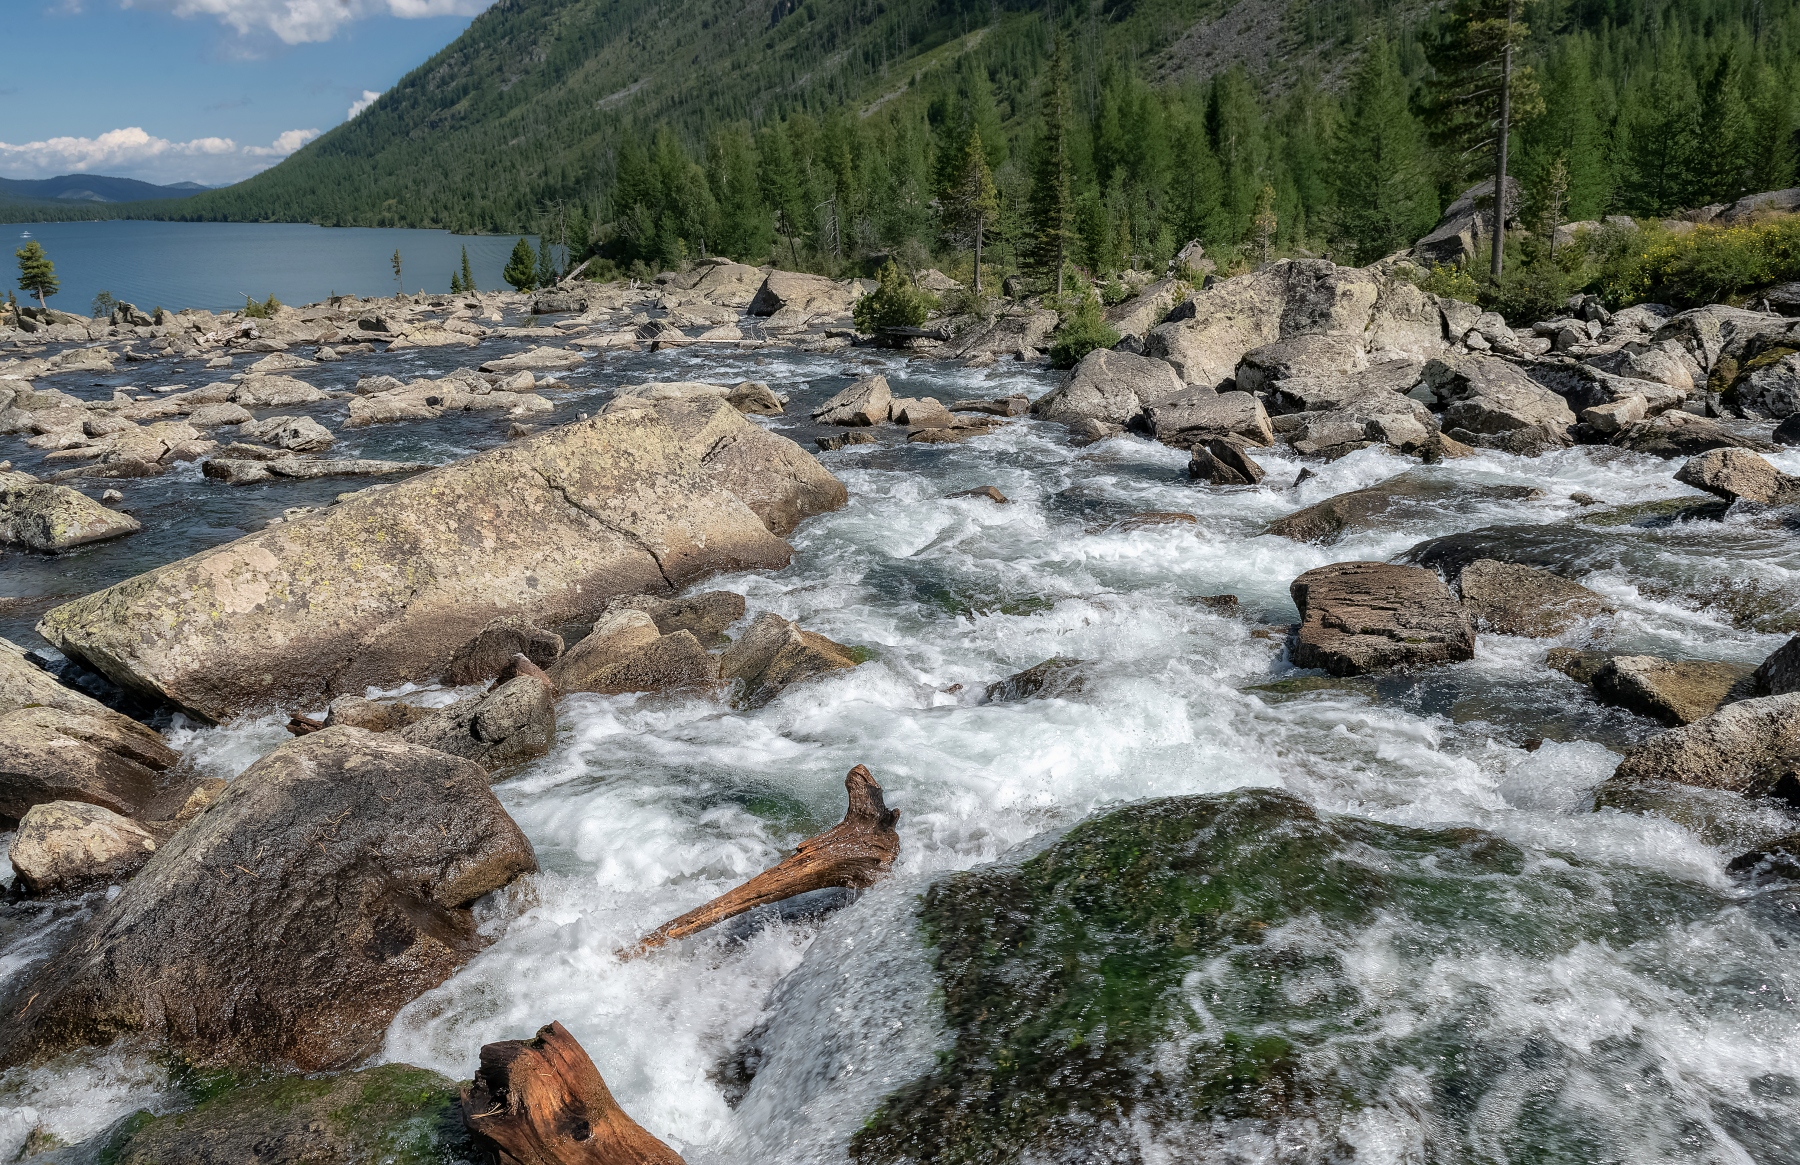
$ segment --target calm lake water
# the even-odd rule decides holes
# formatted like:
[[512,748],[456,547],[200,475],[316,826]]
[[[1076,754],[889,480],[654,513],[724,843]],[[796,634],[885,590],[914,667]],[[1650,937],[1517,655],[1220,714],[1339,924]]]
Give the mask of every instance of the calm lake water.
[[502,289],[501,273],[516,236],[462,236],[443,231],[359,228],[326,228],[305,224],[100,221],[88,222],[12,224],[0,228],[9,253],[26,244],[25,233],[39,241],[55,264],[62,289],[49,306],[85,315],[100,290],[144,308],[240,308],[248,295],[260,300],[272,293],[283,302],[297,304],[321,300],[332,294],[393,295],[397,289],[390,258],[400,250],[406,291],[445,291],[466,247],[478,288]]

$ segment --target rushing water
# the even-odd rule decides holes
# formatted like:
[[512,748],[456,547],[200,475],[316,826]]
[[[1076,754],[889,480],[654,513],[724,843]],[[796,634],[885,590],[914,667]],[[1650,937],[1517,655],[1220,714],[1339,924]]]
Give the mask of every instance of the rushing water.
[[262,300],[273,294],[283,303],[316,302],[334,294],[390,296],[399,288],[390,261],[400,251],[405,290],[445,292],[466,248],[478,288],[503,288],[501,271],[516,241],[515,236],[463,236],[443,231],[391,228],[326,228],[296,223],[201,223],[107,220],[90,222],[0,224],[9,253],[35,237],[55,264],[61,290],[47,301],[50,307],[82,315],[102,289],[149,312],[155,307],[224,309],[241,308],[247,296]]
[[[1492,453],[1433,469],[1371,449],[1313,469],[1273,449],[1260,488],[1212,489],[1185,480],[1186,455],[1130,436],[1074,449],[1060,427],[1024,421],[958,446],[907,446],[895,436],[823,456],[851,493],[848,507],[803,524],[789,569],[704,582],[874,655],[872,661],[745,712],[696,696],[567,697],[551,754],[502,779],[496,791],[535,844],[543,870],[480,906],[493,946],[395,1018],[381,1056],[468,1077],[480,1045],[560,1020],[582,1041],[626,1110],[694,1162],[836,1161],[885,1095],[931,1069],[943,1036],[930,959],[913,921],[918,894],[944,874],[1029,854],[1093,811],[1145,798],[1262,786],[1289,790],[1319,809],[1405,826],[1475,826],[1521,849],[1522,868],[1485,876],[1494,912],[1441,931],[1398,911],[1331,940],[1336,990],[1355,1000],[1355,1030],[1317,1029],[1314,1052],[1359,1098],[1324,1127],[1298,1124],[1286,1141],[1228,1129],[1130,1132],[1128,1160],[1301,1161],[1437,1161],[1800,1162],[1800,986],[1791,961],[1795,902],[1783,889],[1745,889],[1723,871],[1748,838],[1793,830],[1783,813],[1747,805],[1716,845],[1666,819],[1592,810],[1592,793],[1624,747],[1657,731],[1543,666],[1547,648],[1598,643],[1672,656],[1756,663],[1781,644],[1800,574],[1800,541],[1768,514],[1634,526],[1589,523],[1576,491],[1613,506],[1691,496],[1664,460],[1584,447],[1527,459]],[[1257,690],[1294,673],[1268,626],[1294,620],[1289,581],[1328,561],[1393,558],[1426,538],[1488,527],[1571,563],[1619,612],[1550,641],[1481,636],[1475,660],[1409,677],[1298,691]],[[627,963],[614,952],[643,932],[750,876],[843,813],[843,773],[858,762],[870,766],[903,816],[896,876],[821,925],[776,925],[742,940],[714,933]],[[317,503],[343,487],[327,481],[227,488],[188,471],[122,484],[146,532],[58,559],[0,559],[14,638],[51,602],[236,535],[287,506]],[[599,408],[612,385],[652,379],[766,380],[794,402],[771,426],[810,445],[806,408],[875,367],[903,394],[954,398],[1047,390],[1051,376],[1010,365],[982,372],[868,354],[695,353],[608,356],[570,374],[558,417]],[[170,1092],[152,1062],[112,1051],[6,1076],[0,1157],[37,1122],[72,1140]],[[1539,488],[1526,501],[1451,499],[1411,509],[1327,548],[1259,534],[1268,518],[1405,471]],[[498,442],[506,422],[487,417],[346,431],[346,454],[443,461]],[[230,777],[287,736],[274,716],[219,728],[176,727],[173,739],[209,771]],[[1056,655],[1094,661],[1085,689],[1061,698],[982,704],[984,685]],[[764,1067],[734,1108],[719,1069],[754,1031]],[[1242,972],[1227,961],[1196,968],[1184,991],[1216,1002]],[[26,937],[67,920],[34,915],[14,923],[7,974],[30,955]],[[365,357],[303,375],[336,388],[391,361]],[[1198,524],[1126,527],[1119,520],[1139,511],[1191,512]],[[411,369],[455,368],[465,355],[432,350],[407,356]],[[1458,1077],[1459,1105],[1445,1106],[1442,1079],[1464,1060],[1485,1064]],[[1297,923],[1266,941],[1301,947],[1326,941]],[[79,389],[104,395],[121,379],[163,376],[134,368]],[[1241,600],[1235,617],[1193,600],[1229,592]],[[995,485],[1011,504],[946,494]],[[335,429],[342,403],[307,409]],[[1800,473],[1800,453],[1772,459]]]

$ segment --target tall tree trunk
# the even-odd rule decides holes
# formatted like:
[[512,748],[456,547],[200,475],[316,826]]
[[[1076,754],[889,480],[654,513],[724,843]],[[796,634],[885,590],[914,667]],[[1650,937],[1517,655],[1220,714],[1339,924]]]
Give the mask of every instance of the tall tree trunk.
[[1506,186],[1508,159],[1510,108],[1510,87],[1513,61],[1512,24],[1516,17],[1516,3],[1509,3],[1501,82],[1496,173],[1494,205],[1491,275],[1496,281],[1502,276],[1504,263],[1503,251],[1506,215]]
[[983,217],[978,211],[975,222],[974,255],[974,290],[978,296],[982,290],[981,257],[982,251]]

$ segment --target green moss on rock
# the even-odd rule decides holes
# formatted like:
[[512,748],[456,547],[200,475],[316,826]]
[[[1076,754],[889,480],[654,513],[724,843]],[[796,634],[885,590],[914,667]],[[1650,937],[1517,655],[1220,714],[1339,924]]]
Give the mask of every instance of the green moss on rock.
[[446,1165],[473,1159],[473,1150],[456,1108],[457,1084],[434,1072],[400,1063],[329,1077],[288,1076],[236,1088],[221,1074],[209,1074],[190,1094],[199,1098],[192,1110],[162,1117],[140,1114],[121,1125],[101,1159],[104,1165],[159,1165],[179,1161],[189,1165],[236,1165],[253,1160],[261,1165],[367,1162],[388,1165]]
[[1401,1034],[1387,1033],[1396,1000],[1374,993],[1345,956],[1373,934],[1400,977],[1443,957],[1508,954],[1542,960],[1587,941],[1630,942],[1632,931],[1705,895],[1644,877],[1634,891],[1653,917],[1634,923],[1607,909],[1571,909],[1591,893],[1596,874],[1567,859],[1535,864],[1518,847],[1477,829],[1418,830],[1319,814],[1284,791],[1250,791],[1154,801],[1091,819],[1024,864],[967,871],[934,884],[921,906],[921,927],[934,947],[950,1044],[934,1070],[893,1093],[851,1142],[858,1163],[1003,1164],[1027,1160],[1136,1162],[1144,1133],[1173,1129],[1197,1160],[1208,1160],[1204,1130],[1250,1125],[1274,1136],[1290,1120],[1307,1123],[1306,1142],[1327,1148],[1343,1116],[1377,1101],[1394,1074],[1432,1081],[1440,1114],[1454,1129],[1492,1077],[1510,1070],[1504,1048],[1453,1078],[1441,1070],[1446,1052],[1468,1038],[1453,1007]]

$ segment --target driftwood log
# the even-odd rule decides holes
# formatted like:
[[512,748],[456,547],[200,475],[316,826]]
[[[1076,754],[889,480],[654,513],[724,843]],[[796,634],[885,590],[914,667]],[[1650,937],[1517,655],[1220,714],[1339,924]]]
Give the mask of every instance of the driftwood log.
[[660,926],[622,954],[629,958],[698,932],[754,908],[826,887],[867,888],[885,876],[900,851],[896,827],[900,812],[886,808],[882,790],[867,768],[859,764],[845,776],[849,807],[843,820],[831,829],[801,842],[793,855],[732,890]]
[[500,1165],[684,1165],[681,1156],[633,1121],[617,1104],[587,1053],[559,1022],[541,1028],[534,1039],[494,1042],[481,1047],[480,1066],[471,1085],[460,1092],[463,1121],[478,1139],[498,1151]]

